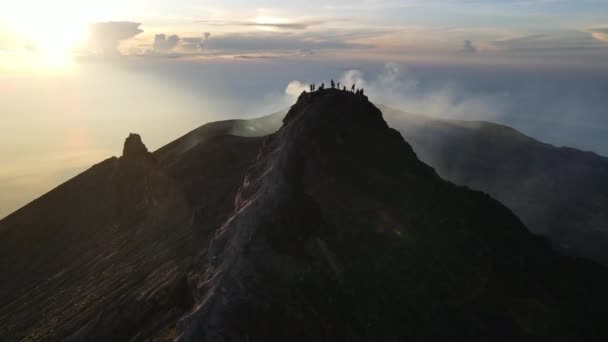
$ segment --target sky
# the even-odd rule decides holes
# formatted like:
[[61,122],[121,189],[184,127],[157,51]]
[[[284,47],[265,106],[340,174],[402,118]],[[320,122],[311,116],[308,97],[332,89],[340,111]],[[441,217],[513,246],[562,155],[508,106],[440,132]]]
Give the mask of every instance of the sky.
[[155,57],[202,59],[221,56],[247,58],[301,56],[324,54],[339,58],[350,57],[399,61],[431,60],[440,63],[535,64],[586,67],[605,67],[608,38],[608,3],[604,0],[415,0],[320,1],[290,2],[273,0],[259,1],[129,0],[82,1],[78,0],[6,0],[0,12],[0,45],[5,55],[37,52],[50,60],[49,64],[60,62],[67,49],[83,58],[107,57],[119,54]]
[[152,151],[208,121],[264,115],[287,108],[308,82],[327,82],[332,78],[365,86],[372,100],[409,112],[458,119],[484,120],[507,124],[542,141],[608,155],[608,57],[608,0],[454,0],[288,1],[97,0],[5,0],[0,5],[0,176],[0,218],[101,160],[120,153],[123,140],[131,132],[138,132]]

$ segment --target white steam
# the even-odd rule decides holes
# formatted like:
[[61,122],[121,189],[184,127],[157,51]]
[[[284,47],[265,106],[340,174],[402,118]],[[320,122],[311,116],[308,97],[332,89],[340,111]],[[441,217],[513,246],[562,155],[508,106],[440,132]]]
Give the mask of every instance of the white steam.
[[376,77],[367,80],[362,72],[355,70],[348,71],[342,76],[341,81],[347,84],[355,83],[359,87],[363,87],[372,101],[409,112],[433,116],[462,119],[482,119],[495,118],[501,115],[498,105],[500,94],[482,95],[467,93],[466,89],[462,90],[455,84],[446,83],[426,89],[421,86],[421,82],[416,79],[400,66],[394,63],[388,63]]
[[[357,88],[364,88],[365,92],[374,103],[390,106],[405,111],[413,113],[455,119],[488,120],[496,119],[503,114],[499,104],[503,102],[508,95],[503,93],[478,94],[462,89],[455,84],[448,82],[428,88],[421,87],[421,82],[414,77],[398,64],[392,63],[387,63],[379,74],[370,77],[360,70],[355,69],[347,71],[337,80],[349,90],[354,83]],[[289,100],[293,101],[304,91],[308,90],[308,85],[298,81],[291,81],[284,91]]]

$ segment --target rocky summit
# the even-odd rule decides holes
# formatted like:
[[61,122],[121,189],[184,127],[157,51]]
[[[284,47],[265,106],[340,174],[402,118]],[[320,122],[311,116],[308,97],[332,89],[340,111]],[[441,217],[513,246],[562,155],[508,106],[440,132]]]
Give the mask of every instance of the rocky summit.
[[231,136],[231,129],[218,124],[190,134],[154,153],[148,163],[132,163],[128,158],[108,159],[0,222],[0,259],[4,278],[0,294],[0,336],[7,340],[136,341],[515,341],[607,341],[608,329],[603,323],[608,314],[608,272],[603,266],[555,253],[546,240],[532,234],[510,210],[486,194],[444,181],[432,168],[420,161],[404,137],[385,123],[382,112],[362,95],[331,89],[302,94],[287,114],[279,131],[262,139]]

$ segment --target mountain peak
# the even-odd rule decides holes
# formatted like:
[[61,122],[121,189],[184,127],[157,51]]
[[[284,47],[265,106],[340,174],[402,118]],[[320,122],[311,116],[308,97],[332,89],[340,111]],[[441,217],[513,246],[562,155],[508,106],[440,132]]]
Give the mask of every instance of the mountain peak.
[[[299,113],[306,112],[302,109],[311,105],[326,107],[337,109],[351,105],[361,106],[361,108],[375,108],[365,95],[337,89],[324,89],[311,92],[303,92],[299,97],[297,101],[284,119],[284,123],[288,122],[294,117],[295,113]],[[334,110],[333,113],[338,114],[347,113],[347,111],[341,110]]]
[[143,142],[140,135],[135,133],[130,133],[130,135],[126,138],[123,149],[123,157],[134,157],[148,155],[149,153],[147,148]]
[[[177,324],[177,340],[181,342],[238,340],[353,341],[444,340],[443,332],[425,328],[454,321],[451,336],[465,336],[476,329],[476,321],[485,304],[498,308],[502,303],[491,294],[517,295],[519,283],[505,279],[522,279],[520,260],[536,270],[538,261],[551,262],[550,254],[507,209],[483,194],[460,188],[444,181],[430,167],[418,160],[413,150],[400,134],[387,125],[380,110],[362,95],[331,89],[303,94],[288,113],[280,130],[267,138],[237,194],[235,211],[216,232],[207,251],[208,261],[202,278],[205,285],[198,297],[200,304]],[[482,325],[498,324],[493,317],[486,317]],[[508,317],[498,323],[512,326],[515,318]],[[511,246],[518,246],[521,250],[514,258]],[[407,325],[403,323],[411,312],[416,312]],[[520,329],[514,326],[511,337],[519,335]],[[523,286],[535,295],[533,284]],[[450,270],[450,276],[444,278],[443,270]],[[418,320],[425,323],[419,326],[410,323]],[[421,276],[429,270],[437,274]],[[475,302],[483,296],[483,303]]]

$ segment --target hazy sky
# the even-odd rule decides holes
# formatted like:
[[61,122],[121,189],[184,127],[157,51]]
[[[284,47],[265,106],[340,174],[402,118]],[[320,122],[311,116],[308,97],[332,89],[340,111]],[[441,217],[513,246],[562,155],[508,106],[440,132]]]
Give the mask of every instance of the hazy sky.
[[443,63],[544,64],[595,67],[607,67],[606,54],[608,50],[608,2],[604,0],[406,0],[328,1],[312,0],[295,2],[269,0],[265,1],[123,0],[84,1],[80,0],[6,0],[0,11],[0,46],[6,54],[28,51],[57,58],[68,49],[82,57],[115,55],[166,56],[195,59],[215,57],[235,57],[306,56],[321,54],[344,57],[401,61],[429,60]]
[[122,142],[129,132],[139,132],[152,150],[208,121],[261,115],[287,108],[304,84],[334,78],[366,85],[372,100],[413,112],[444,117],[487,120],[508,124],[543,141],[585,149],[608,155],[608,57],[608,0],[498,0],[304,1],[273,1],[115,0],[93,1],[71,0],[5,0],[0,6],[0,159],[0,218],[98,161],[120,153]]

